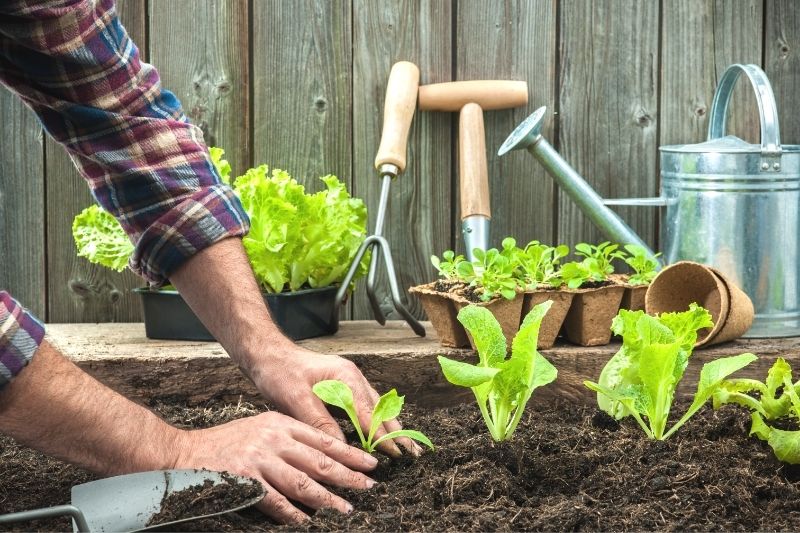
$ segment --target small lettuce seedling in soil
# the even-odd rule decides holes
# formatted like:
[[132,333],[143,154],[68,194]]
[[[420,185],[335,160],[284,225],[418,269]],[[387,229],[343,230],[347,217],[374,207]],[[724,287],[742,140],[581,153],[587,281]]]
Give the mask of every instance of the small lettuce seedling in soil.
[[558,270],[560,259],[569,254],[569,249],[565,244],[554,247],[543,244],[538,241],[532,241],[523,249],[517,248],[516,257],[518,276],[526,289],[531,290],[543,287],[559,288],[563,283]]
[[439,356],[438,359],[446,379],[454,385],[471,388],[490,433],[494,441],[503,441],[511,439],[527,404],[534,390],[555,380],[557,376],[557,369],[536,350],[540,325],[553,301],[547,301],[535,306],[525,318],[512,343],[511,355],[507,359],[507,345],[501,327],[491,312],[482,307],[472,305],[462,308],[458,315],[458,319],[472,335],[480,360],[474,365]]
[[447,250],[442,253],[442,259],[435,255],[431,255],[431,262],[438,272],[441,278],[447,280],[462,280],[458,274],[458,265],[466,259],[463,255],[456,255],[454,251],[450,250]]
[[653,255],[646,251],[644,247],[633,244],[624,245],[625,250],[631,255],[624,258],[625,263],[629,265],[635,273],[629,277],[628,283],[632,285],[648,285],[657,275],[658,264],[657,257],[661,255],[660,253]]
[[352,391],[348,385],[338,380],[325,380],[316,383],[311,390],[324,402],[342,408],[347,414],[353,424],[360,439],[363,449],[372,454],[382,441],[399,437],[408,437],[424,444],[433,450],[434,446],[426,435],[418,431],[406,429],[390,432],[375,440],[375,433],[382,423],[398,417],[404,403],[404,396],[399,396],[394,388],[380,398],[373,410],[371,425],[366,439],[362,430],[354,404]]
[[800,382],[793,382],[792,369],[788,362],[779,357],[768,372],[765,382],[749,379],[733,379],[725,381],[715,393],[713,399],[715,409],[726,403],[733,403],[745,406],[752,411],[750,435],[754,435],[768,443],[779,460],[792,464],[800,464],[800,430],[791,431],[774,427],[775,421],[783,418],[787,419],[796,427],[800,422],[800,397],[798,393]]
[[589,282],[594,280],[594,274],[585,261],[579,262],[573,262],[575,261],[563,264],[560,269],[558,274],[564,284],[571,289],[577,289]]
[[722,384],[724,379],[758,358],[750,353],[717,359],[702,366],[697,389],[692,403],[684,415],[667,431],[666,426],[677,387],[683,376],[697,338],[698,330],[713,326],[710,312],[692,303],[688,311],[679,313],[665,313],[657,317],[647,315],[642,311],[621,310],[612,323],[613,332],[623,337],[623,345],[604,367],[597,382],[583,381],[588,388],[598,393],[598,407],[618,419],[632,415],[650,439],[665,440],[692,417]]
[[495,247],[485,251],[478,248],[474,249],[473,254],[476,259],[472,262],[465,260],[457,265],[457,271],[460,278],[471,286],[479,288],[480,299],[487,302],[498,296],[511,300],[515,298],[518,286],[518,282],[514,274],[516,266],[512,251],[515,246],[515,240],[509,237],[503,240],[503,251],[498,251]]
[[614,273],[614,268],[612,264],[612,259],[624,259],[624,253],[618,249],[619,245],[606,241],[597,245],[593,245],[585,243],[580,243],[575,246],[576,254],[585,258],[583,261],[592,272],[594,281],[603,281],[607,279],[609,275]]

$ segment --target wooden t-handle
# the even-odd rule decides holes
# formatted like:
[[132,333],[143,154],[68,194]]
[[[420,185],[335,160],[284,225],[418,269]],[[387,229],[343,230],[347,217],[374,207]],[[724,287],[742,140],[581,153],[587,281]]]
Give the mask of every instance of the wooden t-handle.
[[461,215],[462,220],[467,217],[475,215],[480,215],[491,218],[490,205],[487,162],[483,110],[477,103],[467,103],[461,110],[459,120],[459,164]]
[[526,81],[494,80],[473,80],[441,83],[419,86],[419,110],[424,111],[458,111],[466,104],[471,102],[476,103],[484,110],[494,110],[512,108],[526,105],[528,101],[528,89]]
[[375,160],[375,168],[379,169],[383,164],[391,164],[397,166],[398,174],[405,169],[406,163],[407,140],[413,115],[415,110],[419,83],[419,69],[413,63],[402,61],[394,64],[391,70],[388,81],[384,107],[383,127],[380,145]]

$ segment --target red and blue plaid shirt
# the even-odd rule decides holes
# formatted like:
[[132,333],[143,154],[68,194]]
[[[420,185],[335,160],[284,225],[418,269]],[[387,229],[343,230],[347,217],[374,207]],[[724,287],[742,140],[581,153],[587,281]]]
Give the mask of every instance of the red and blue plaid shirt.
[[[177,97],[162,88],[157,70],[140,59],[138,50],[118,20],[112,0],[7,0],[0,2],[0,80],[37,114],[48,134],[63,145],[87,182],[96,201],[118,219],[136,247],[129,266],[153,285],[164,284],[171,274],[193,254],[226,237],[244,235],[250,226],[247,216],[229,186],[222,184],[209,157],[200,129],[187,121]],[[31,359],[43,336],[43,326],[5,292],[0,292],[0,387],[7,383]]]

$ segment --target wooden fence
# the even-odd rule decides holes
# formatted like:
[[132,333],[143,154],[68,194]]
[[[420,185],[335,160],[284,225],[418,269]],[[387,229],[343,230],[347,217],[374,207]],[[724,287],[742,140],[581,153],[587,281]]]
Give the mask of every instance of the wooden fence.
[[[606,197],[657,196],[659,184],[658,145],[704,141],[710,104],[719,74],[732,62],[755,63],[765,68],[777,96],[783,144],[800,143],[800,1],[782,0],[119,0],[120,17],[147,59],[160,70],[165,86],[180,96],[189,117],[203,128],[208,143],[224,147],[236,173],[261,162],[290,171],[313,189],[320,187],[315,177],[332,172],[347,182],[352,192],[376,208],[380,184],[371,165],[379,140],[384,89],[391,64],[402,58],[420,66],[422,83],[478,79],[515,79],[529,82],[530,104],[525,108],[485,113],[492,209],[492,243],[509,234],[524,243],[531,239],[571,244],[602,238],[531,156],[521,151],[499,158],[494,155],[505,136],[537,106],[549,106],[545,138]],[[141,307],[129,290],[141,283],[131,273],[116,275],[75,257],[69,226],[74,215],[91,202],[90,194],[62,149],[44,136],[34,116],[5,90],[0,95],[0,284],[49,322],[139,321]],[[461,245],[455,151],[457,117],[450,113],[417,113],[410,138],[408,171],[394,183],[386,227],[403,287],[433,278],[429,255]],[[754,98],[741,86],[737,89],[731,131],[755,143],[759,139]],[[658,214],[655,208],[619,208],[620,214],[653,245],[657,245]],[[353,300],[348,317],[371,317],[362,289]]]

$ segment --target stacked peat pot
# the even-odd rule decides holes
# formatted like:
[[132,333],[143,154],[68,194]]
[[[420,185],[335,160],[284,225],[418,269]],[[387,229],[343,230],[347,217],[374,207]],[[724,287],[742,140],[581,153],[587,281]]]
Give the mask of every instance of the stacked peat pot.
[[[638,246],[626,245],[627,254],[618,245],[605,242],[595,246],[582,243],[576,246],[575,252],[582,260],[561,264],[561,259],[568,255],[570,249],[563,245],[553,247],[534,241],[522,248],[517,247],[514,238],[505,238],[501,249],[475,250],[475,261],[470,261],[448,249],[441,257],[433,256],[432,261],[441,276],[438,281],[414,287],[409,290],[418,296],[443,346],[466,347],[471,346],[471,339],[457,319],[458,310],[471,304],[487,307],[498,320],[507,339],[512,339],[522,320],[532,307],[546,300],[554,301],[542,323],[537,344],[540,349],[551,348],[560,332],[572,343],[587,346],[606,345],[611,339],[611,323],[621,307],[633,310],[644,309],[644,293],[656,273],[657,261]],[[631,275],[614,274],[613,259],[622,260],[635,272]]]

